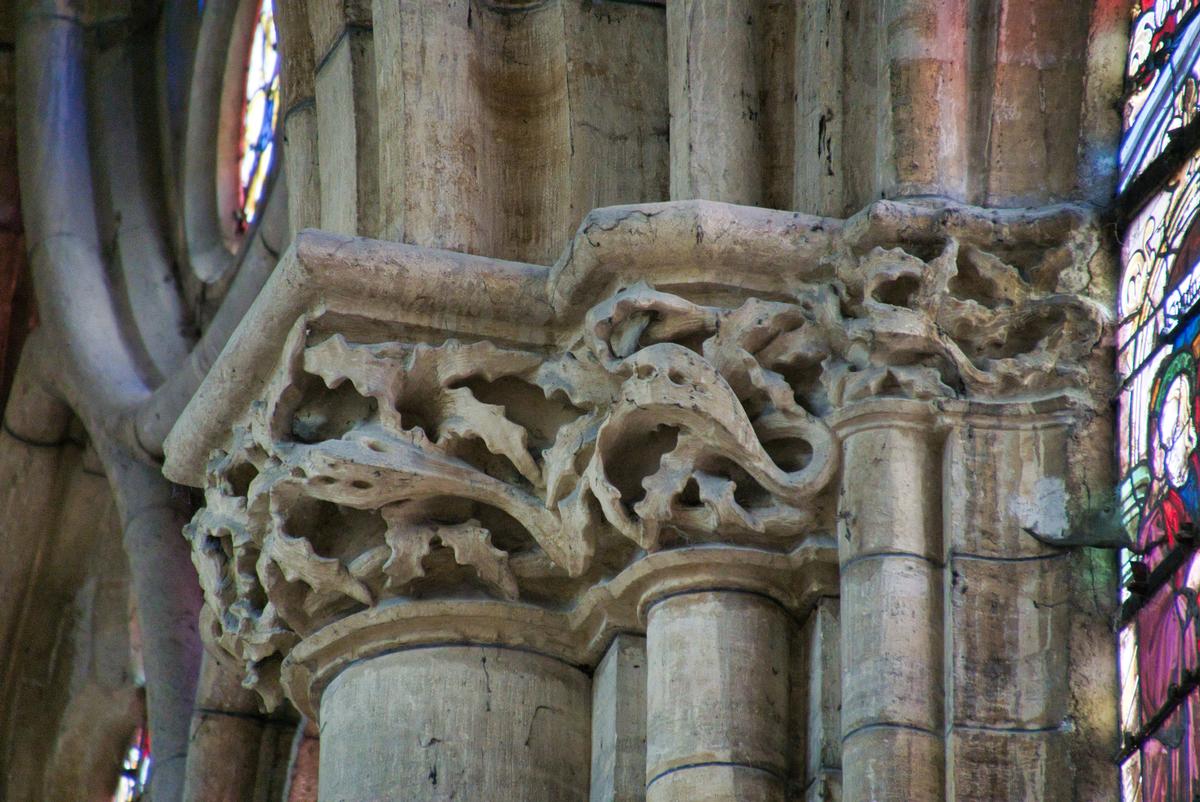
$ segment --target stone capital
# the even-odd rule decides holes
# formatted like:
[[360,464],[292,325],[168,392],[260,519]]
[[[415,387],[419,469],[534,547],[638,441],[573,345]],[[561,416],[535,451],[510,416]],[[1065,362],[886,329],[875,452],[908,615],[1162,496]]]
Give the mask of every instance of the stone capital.
[[346,654],[376,653],[399,643],[503,642],[553,654],[576,664],[593,663],[616,631],[643,628],[646,604],[667,593],[718,588],[763,592],[797,612],[836,585],[835,517],[841,431],[905,407],[916,420],[969,415],[977,404],[1037,405],[1068,397],[1091,403],[1107,320],[1101,304],[1087,296],[1097,227],[1078,207],[1016,212],[881,202],[845,222],[700,201],[597,210],[586,219],[567,254],[551,268],[305,231],[299,236],[166,443],[168,476],[204,488],[205,504],[187,530],[206,595],[206,638],[242,662],[264,696],[278,698],[280,673],[304,708]]

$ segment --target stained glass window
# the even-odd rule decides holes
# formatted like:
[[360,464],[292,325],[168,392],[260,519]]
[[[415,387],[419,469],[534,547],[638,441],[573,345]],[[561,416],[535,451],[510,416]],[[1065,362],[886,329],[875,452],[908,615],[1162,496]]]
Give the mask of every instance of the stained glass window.
[[134,733],[123,761],[117,787],[113,797],[113,802],[137,802],[145,798],[145,793],[148,783],[151,760],[150,743],[148,731],[143,727],[139,727]]
[[1200,50],[1200,26],[1196,22],[1200,6],[1200,0],[1137,0],[1134,5],[1134,20],[1127,62],[1127,78],[1130,86],[1125,105],[1125,136],[1121,146],[1120,190],[1124,190],[1156,158],[1163,153],[1171,135],[1193,120],[1200,99],[1197,94],[1197,55]]
[[280,93],[279,60],[272,0],[259,0],[247,65],[239,158],[239,202],[235,215],[238,231],[245,231],[255,220],[259,212],[274,153],[274,139],[278,120]]
[[[1136,0],[1128,61],[1124,136],[1120,151],[1120,185],[1129,212],[1124,232],[1117,340],[1118,370],[1122,381],[1118,411],[1118,444],[1122,475],[1120,493],[1123,516],[1132,544],[1123,554],[1122,601],[1118,649],[1121,686],[1120,713],[1124,738],[1120,758],[1124,802],[1194,802],[1200,795],[1200,553],[1196,548],[1196,525],[1200,523],[1200,152],[1184,153],[1167,145],[1195,117],[1200,59],[1200,0]],[[1158,184],[1133,196],[1129,185],[1144,174]]]

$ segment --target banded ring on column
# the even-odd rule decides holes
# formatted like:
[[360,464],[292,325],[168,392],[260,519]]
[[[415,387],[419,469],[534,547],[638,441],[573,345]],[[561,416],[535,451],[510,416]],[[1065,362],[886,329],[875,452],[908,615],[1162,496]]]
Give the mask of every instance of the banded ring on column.
[[791,621],[787,612],[770,597],[735,590],[689,592],[660,599],[650,608],[647,635],[647,802],[782,802],[786,798],[788,670]]

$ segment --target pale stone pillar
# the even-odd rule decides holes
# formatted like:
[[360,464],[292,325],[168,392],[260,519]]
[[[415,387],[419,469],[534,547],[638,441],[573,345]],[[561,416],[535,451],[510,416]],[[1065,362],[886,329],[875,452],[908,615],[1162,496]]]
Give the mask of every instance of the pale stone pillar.
[[369,4],[346,4],[344,15],[340,4],[308,2],[308,11],[316,63],[315,90],[318,176],[320,189],[320,220],[322,228],[350,235],[376,235],[379,227],[379,124],[376,94],[375,49]]
[[701,198],[743,204],[787,208],[791,201],[794,103],[793,36],[797,12],[790,4],[751,0],[669,0],[667,7],[668,58],[670,113],[670,194],[673,199]]
[[971,415],[954,426],[945,448],[943,501],[946,568],[952,582],[946,594],[947,797],[955,800],[1068,798],[1071,794],[1069,774],[1053,767],[1065,764],[1072,719],[1080,714],[1072,700],[1070,662],[1071,596],[1073,591],[1071,552],[1041,543],[1030,532],[1046,538],[1064,538],[1068,529],[1069,429],[1065,421],[1019,409]]
[[838,546],[841,575],[843,787],[847,800],[938,800],[943,795],[942,614],[939,515],[941,484],[940,446],[929,407],[903,401],[868,402],[844,415],[837,426],[843,438],[843,477],[838,516]]
[[746,24],[744,3],[725,0],[672,0],[668,5],[668,49],[670,80],[671,133],[671,198],[701,198],[753,205],[761,202],[762,154],[758,141],[758,82],[754,27]]
[[513,649],[477,646],[446,646],[408,649],[353,664],[340,673],[324,692],[321,703],[322,738],[319,778],[321,800],[388,800],[418,802],[459,798],[506,802],[533,800],[587,800],[588,790],[590,682],[582,670],[550,657]]
[[789,641],[791,622],[783,608],[772,599],[744,591],[693,592],[667,597],[650,607],[647,638],[647,802],[783,802],[786,797]]
[[282,105],[280,109],[280,128],[284,145],[282,157],[287,179],[289,226],[292,233],[320,225],[321,217],[320,173],[318,163],[317,122],[315,99],[315,57],[307,3],[279,3],[275,10],[279,33],[282,91]]
[[840,599],[835,597],[821,598],[793,639],[792,654],[791,722],[789,728],[792,741],[792,799],[808,802],[824,802],[841,799],[842,754],[841,731],[841,674]]
[[380,181],[383,235],[401,241],[542,263],[554,262],[572,225],[570,169],[572,146],[563,4],[510,2],[395,3],[376,0],[374,7],[379,121]]
[[594,672],[592,683],[592,709],[590,802],[638,802],[644,798],[646,765],[646,645],[643,637],[622,634],[617,636]]

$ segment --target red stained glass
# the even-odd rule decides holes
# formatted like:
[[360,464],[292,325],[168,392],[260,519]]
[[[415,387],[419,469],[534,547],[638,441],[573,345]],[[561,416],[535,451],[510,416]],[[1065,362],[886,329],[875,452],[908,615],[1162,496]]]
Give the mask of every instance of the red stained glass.
[[1143,802],[1154,802],[1161,800],[1191,802],[1200,796],[1200,762],[1196,758],[1196,750],[1200,748],[1200,691],[1193,691],[1174,711],[1168,719],[1140,748],[1141,782],[1139,799]]
[[1192,556],[1137,614],[1134,622],[1138,643],[1138,660],[1140,704],[1139,726],[1152,726],[1154,714],[1171,706],[1173,689],[1185,687],[1200,664],[1197,633],[1200,629],[1200,613],[1197,608],[1197,590],[1200,586],[1200,561],[1193,552]]

